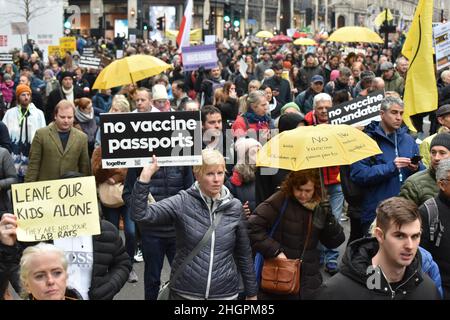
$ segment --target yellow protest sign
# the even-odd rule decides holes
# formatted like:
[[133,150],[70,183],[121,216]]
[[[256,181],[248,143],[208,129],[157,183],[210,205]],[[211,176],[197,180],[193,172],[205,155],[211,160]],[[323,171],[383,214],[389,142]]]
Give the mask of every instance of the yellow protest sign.
[[59,39],[59,43],[61,58],[62,56],[63,58],[68,50],[71,54],[72,53],[75,51],[76,51],[76,38],[74,37],[63,37]]
[[78,178],[44,181],[40,182],[17,184],[12,185],[12,192],[14,211],[14,215],[16,215],[18,224],[17,235],[18,240],[25,242],[51,240],[61,238],[100,234],[100,224],[98,208],[95,178],[91,176]]
[[48,55],[51,56],[59,56],[60,54],[60,47],[58,46],[48,46]]

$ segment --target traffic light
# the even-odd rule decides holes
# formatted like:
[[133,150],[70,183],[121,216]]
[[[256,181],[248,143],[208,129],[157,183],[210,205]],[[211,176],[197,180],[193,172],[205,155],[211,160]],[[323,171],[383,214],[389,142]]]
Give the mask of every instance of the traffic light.
[[234,32],[238,33],[240,30],[240,11],[236,10],[234,10],[233,21],[233,28]]
[[144,22],[143,25],[143,30],[146,31],[147,31],[149,26],[148,27],[148,22]]
[[231,20],[231,6],[228,4],[224,4],[224,21],[225,23],[229,23]]
[[160,17],[158,17],[157,20],[157,29],[162,31],[164,30],[164,26],[165,20],[164,16]]
[[138,16],[136,19],[136,26],[138,30],[139,30],[143,29],[142,18]]
[[98,27],[99,29],[103,29],[103,17],[99,17],[98,20]]
[[71,29],[72,25],[71,20],[70,21],[71,14],[69,13],[65,10],[64,11],[64,22],[63,24],[65,29]]

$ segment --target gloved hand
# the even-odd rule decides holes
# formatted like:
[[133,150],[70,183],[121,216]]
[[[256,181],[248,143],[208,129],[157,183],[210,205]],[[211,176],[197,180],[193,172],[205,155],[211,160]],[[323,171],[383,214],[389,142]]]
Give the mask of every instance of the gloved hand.
[[326,200],[321,202],[314,212],[313,217],[313,224],[315,228],[322,230],[325,226],[327,222],[329,216],[332,215],[331,206],[328,200]]

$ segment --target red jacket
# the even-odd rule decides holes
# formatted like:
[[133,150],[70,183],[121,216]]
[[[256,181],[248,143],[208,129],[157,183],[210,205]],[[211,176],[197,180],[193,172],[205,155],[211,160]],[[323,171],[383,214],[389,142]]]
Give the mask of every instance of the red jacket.
[[[339,184],[340,182],[337,178],[339,174],[340,170],[339,166],[335,166],[331,167],[326,167],[322,168],[322,171],[324,179],[324,184],[326,185],[330,185]],[[315,115],[315,111],[313,110],[312,110],[305,115],[305,120],[308,126],[309,125],[315,125],[319,124],[319,123]]]

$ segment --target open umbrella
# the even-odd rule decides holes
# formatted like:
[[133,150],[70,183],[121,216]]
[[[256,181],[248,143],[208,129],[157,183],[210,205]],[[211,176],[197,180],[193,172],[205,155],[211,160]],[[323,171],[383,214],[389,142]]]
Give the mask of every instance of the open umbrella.
[[255,36],[259,38],[272,38],[273,36],[273,34],[271,32],[267,31],[259,31]]
[[353,42],[374,43],[383,43],[383,41],[379,35],[375,32],[367,28],[363,27],[350,26],[348,27],[343,27],[336,30],[327,40],[331,42]]
[[128,84],[135,83],[140,80],[156,75],[172,67],[170,65],[155,57],[147,55],[134,55],[127,57],[115,61],[110,64],[101,71],[94,84],[92,89],[107,89]]
[[[256,165],[261,166],[279,168],[294,171],[340,165],[348,165],[365,158],[382,153],[376,142],[364,133],[357,129],[348,125],[333,125],[324,124],[316,126],[299,127],[295,129],[282,132],[274,137],[263,146],[258,152]],[[323,179],[321,174],[321,183],[323,183]]]
[[313,39],[307,38],[298,38],[300,39],[296,39],[293,43],[295,45],[301,45],[310,46],[317,45],[317,44]]
[[279,35],[275,36],[269,40],[271,43],[280,44],[288,43],[292,42],[292,38],[289,37],[285,35]]

